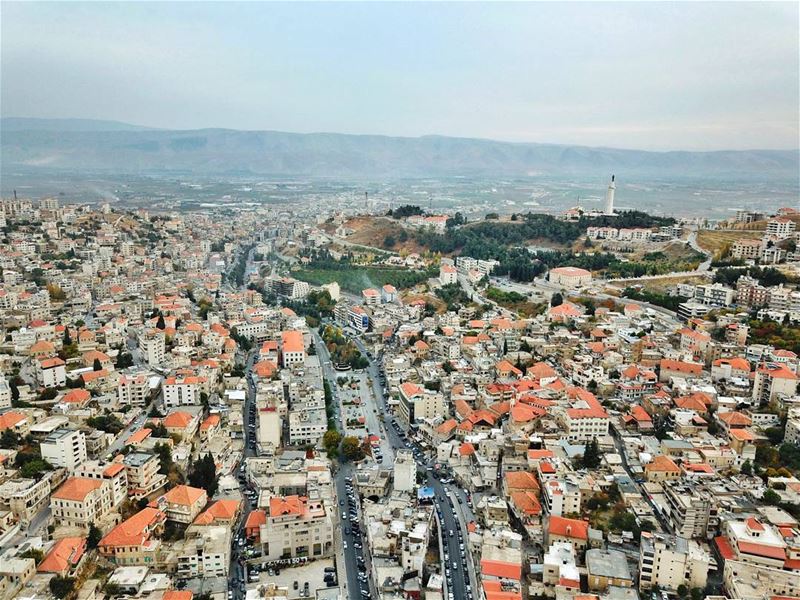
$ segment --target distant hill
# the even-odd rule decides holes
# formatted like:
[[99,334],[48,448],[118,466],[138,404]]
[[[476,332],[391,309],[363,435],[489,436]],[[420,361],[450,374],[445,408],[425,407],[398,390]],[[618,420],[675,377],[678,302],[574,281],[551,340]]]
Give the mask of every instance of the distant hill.
[[17,131],[152,131],[154,128],[133,125],[117,121],[85,119],[50,119],[15,117],[0,118],[0,131],[4,132]]
[[74,171],[104,171],[116,173],[159,173],[174,172],[209,175],[287,175],[353,177],[500,176],[606,174],[617,172],[630,176],[751,177],[761,180],[798,178],[800,151],[767,150],[702,152],[661,152],[529,143],[515,143],[478,139],[429,136],[414,138],[326,133],[299,134],[270,131],[246,131],[215,129],[173,131],[148,129],[109,121],[16,119],[4,118],[0,124],[0,147],[3,170],[18,167],[46,167]]

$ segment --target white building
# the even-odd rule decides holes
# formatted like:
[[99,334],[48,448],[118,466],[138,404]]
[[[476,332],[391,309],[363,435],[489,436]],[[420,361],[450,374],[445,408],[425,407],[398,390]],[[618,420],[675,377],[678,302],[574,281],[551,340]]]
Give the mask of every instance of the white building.
[[0,409],[10,408],[12,405],[12,397],[11,390],[10,386],[8,382],[4,377],[0,376]]
[[448,285],[457,283],[458,271],[454,266],[446,264],[441,264],[439,274],[439,279],[442,285]]
[[138,339],[138,346],[144,360],[149,366],[160,366],[164,362],[166,342],[164,331],[157,329],[147,329],[139,334]]
[[40,444],[42,458],[54,466],[65,468],[71,473],[87,460],[86,438],[82,431],[63,428],[50,433]]
[[135,375],[124,375],[119,378],[117,391],[118,393],[118,400],[121,405],[125,405],[142,406],[146,405],[150,395],[149,377],[144,373],[140,373]]
[[164,403],[167,408],[171,408],[190,405],[201,405],[201,378],[191,376],[182,378],[171,377],[165,380],[163,386],[163,393]]
[[48,388],[54,388],[66,385],[66,373],[65,362],[61,359],[57,357],[52,358],[45,358],[37,361],[37,370],[36,368],[37,382],[42,386]]
[[640,589],[650,589],[656,586],[662,589],[677,591],[678,587],[683,585],[690,589],[697,587],[702,589],[706,586],[710,560],[709,554],[696,543],[685,538],[641,532],[639,569],[640,575]]
[[401,491],[414,491],[416,484],[416,478],[417,466],[412,452],[408,450],[399,450],[395,456],[394,467],[394,489]]

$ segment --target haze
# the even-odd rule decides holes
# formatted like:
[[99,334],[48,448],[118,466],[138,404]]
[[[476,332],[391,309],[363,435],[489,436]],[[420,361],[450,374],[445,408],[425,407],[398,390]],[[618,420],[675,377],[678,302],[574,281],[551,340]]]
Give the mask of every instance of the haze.
[[797,3],[422,4],[102,3],[2,3],[2,116],[111,119],[160,128],[181,129],[214,127],[302,132],[372,133],[407,136],[432,134],[657,150],[792,149],[798,146],[800,50]]

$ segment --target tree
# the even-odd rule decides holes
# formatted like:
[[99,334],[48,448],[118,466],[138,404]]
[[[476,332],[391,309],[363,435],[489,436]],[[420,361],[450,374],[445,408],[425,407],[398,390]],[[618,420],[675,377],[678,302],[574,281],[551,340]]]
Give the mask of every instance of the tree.
[[600,464],[601,460],[598,443],[595,437],[591,441],[586,443],[582,461],[583,466],[587,468],[597,468]]
[[65,326],[62,341],[62,345],[65,346],[70,346],[72,343],[71,335],[70,334],[69,327]]
[[103,368],[101,363],[99,359],[95,358],[93,362],[93,371],[99,371]]
[[752,475],[753,469],[751,461],[748,459],[742,464],[741,469],[741,473],[745,475]]
[[347,460],[355,461],[360,460],[365,457],[358,439],[353,436],[347,436],[342,439],[341,448],[342,456]]
[[62,599],[69,595],[73,591],[75,583],[75,579],[70,577],[64,577],[57,575],[50,580],[49,585],[50,590],[57,599]]
[[162,330],[166,328],[165,320],[164,319],[163,314],[159,314],[156,324],[156,328]]
[[128,367],[133,366],[134,363],[132,357],[129,353],[120,352],[117,358],[116,367],[118,369],[123,369]]
[[218,478],[216,472],[216,466],[213,457],[208,453],[195,463],[193,465],[188,477],[188,482],[190,486],[205,489],[209,498],[213,497],[217,490],[218,484]]
[[556,307],[562,304],[563,304],[563,297],[560,293],[556,292],[551,296],[550,305],[552,307]]
[[338,451],[338,447],[342,440],[342,434],[338,431],[334,429],[330,429],[323,435],[323,446],[330,457],[331,456],[335,456]]
[[767,489],[763,494],[762,499],[764,502],[770,505],[776,505],[781,502],[781,498],[778,493],[771,489]]
[[96,549],[99,543],[102,538],[102,533],[100,529],[96,527],[94,523],[90,523],[89,530],[87,538],[87,545],[89,549]]
[[14,431],[10,429],[5,429],[0,437],[0,448],[6,449],[10,449],[17,448],[20,442],[20,436]]

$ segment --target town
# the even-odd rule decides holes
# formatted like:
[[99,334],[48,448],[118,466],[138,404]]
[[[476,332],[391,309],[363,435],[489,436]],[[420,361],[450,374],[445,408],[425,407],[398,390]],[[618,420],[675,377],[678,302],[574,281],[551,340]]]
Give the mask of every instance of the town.
[[767,600],[800,596],[800,231],[800,211],[739,211],[725,220],[672,217],[616,208],[613,177],[602,210],[575,207],[557,214],[431,208],[358,193],[280,203],[224,203],[171,209],[14,196],[2,199],[0,261],[0,598],[38,599],[249,600],[263,599],[568,600]]

